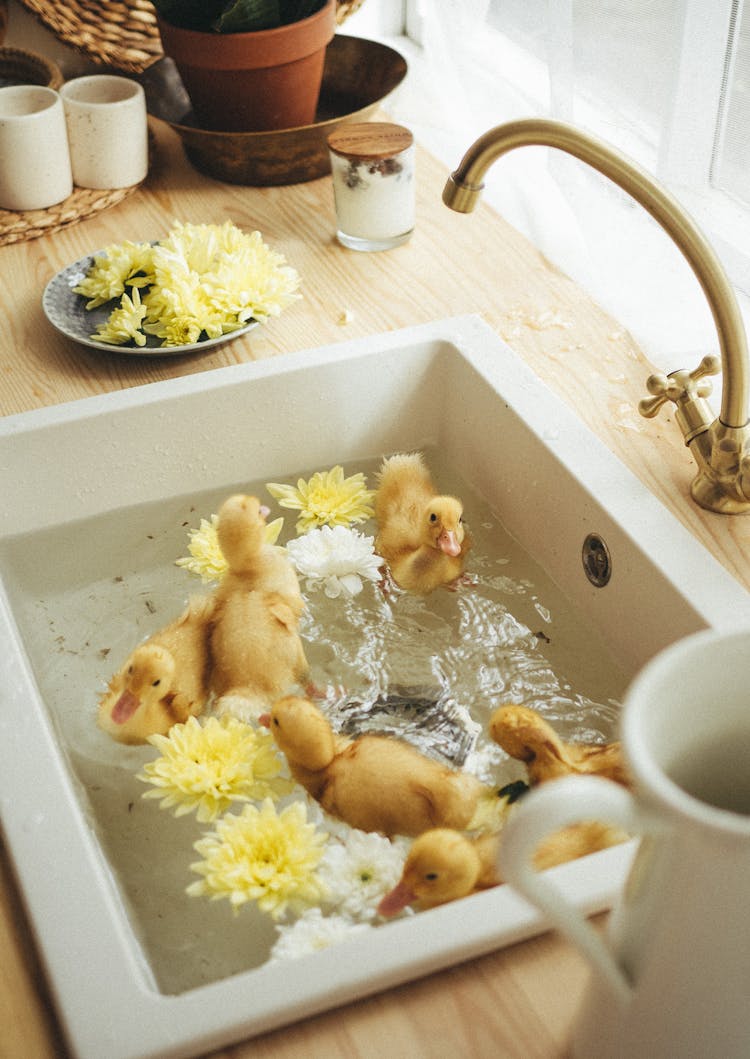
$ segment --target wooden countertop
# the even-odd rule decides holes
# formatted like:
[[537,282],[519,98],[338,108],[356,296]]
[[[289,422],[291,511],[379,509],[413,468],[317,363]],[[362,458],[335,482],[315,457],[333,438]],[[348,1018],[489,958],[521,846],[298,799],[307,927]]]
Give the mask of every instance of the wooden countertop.
[[[750,518],[718,516],[700,510],[688,497],[693,463],[670,416],[646,422],[635,408],[644,391],[649,365],[624,328],[606,314],[485,204],[468,217],[454,214],[440,202],[447,169],[423,152],[418,153],[417,229],[410,243],[388,253],[358,254],[336,244],[330,178],[290,187],[260,189],[222,185],[191,168],[174,133],[162,123],[152,122],[157,151],[147,182],[121,204],[60,232],[0,248],[0,313],[3,335],[0,351],[0,414],[7,415],[100,393],[466,313],[479,313],[531,367],[644,482],[747,588]],[[57,271],[83,255],[123,239],[145,240],[161,238],[173,219],[201,223],[232,221],[245,229],[255,229],[302,274],[304,298],[265,326],[204,354],[147,359],[93,351],[65,340],[47,322],[40,307],[43,287]],[[583,959],[556,935],[549,934],[214,1054],[235,1059],[319,1059],[344,1056],[354,1059],[438,1059],[443,1056],[557,1059],[566,1055],[569,1030],[588,974]],[[6,853],[0,862],[0,1058],[39,1059],[66,1055]]]

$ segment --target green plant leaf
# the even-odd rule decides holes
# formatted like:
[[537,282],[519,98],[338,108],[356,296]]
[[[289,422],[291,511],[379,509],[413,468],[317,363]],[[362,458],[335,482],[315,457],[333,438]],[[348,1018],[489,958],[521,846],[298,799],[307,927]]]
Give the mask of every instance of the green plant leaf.
[[282,18],[282,23],[289,23],[301,20],[310,16],[323,8],[327,0],[281,0]]
[[225,33],[268,29],[299,21],[312,15],[323,7],[327,0],[230,0],[224,4],[224,12],[215,24],[219,31]]
[[220,16],[226,5],[226,0],[154,0],[154,6],[161,17],[170,24],[183,28],[204,31],[211,31],[214,23]]
[[263,30],[299,21],[312,15],[323,7],[327,0],[153,0],[154,6],[165,21],[183,28],[224,33],[230,33]]
[[232,0],[225,7],[224,11],[216,24],[216,28],[222,33],[252,31],[261,30],[278,27],[281,23],[281,13],[279,0]]

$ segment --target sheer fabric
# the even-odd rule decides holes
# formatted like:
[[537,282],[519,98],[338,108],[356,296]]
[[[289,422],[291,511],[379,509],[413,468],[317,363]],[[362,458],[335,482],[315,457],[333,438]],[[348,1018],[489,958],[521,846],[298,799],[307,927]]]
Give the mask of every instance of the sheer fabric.
[[[714,243],[736,286],[750,287],[750,225],[744,230],[750,211],[750,76],[750,12],[744,17],[740,0],[519,0],[410,0],[407,30],[422,46],[408,51],[412,74],[392,108],[451,169],[475,137],[493,126],[514,118],[543,115],[570,121],[616,146],[668,185]],[[544,148],[524,148],[498,161],[488,175],[486,197],[554,262],[585,287],[634,334],[656,365],[666,371],[694,366],[704,353],[717,351],[715,329],[705,299],[688,265],[651,218],[624,193],[580,162]]]

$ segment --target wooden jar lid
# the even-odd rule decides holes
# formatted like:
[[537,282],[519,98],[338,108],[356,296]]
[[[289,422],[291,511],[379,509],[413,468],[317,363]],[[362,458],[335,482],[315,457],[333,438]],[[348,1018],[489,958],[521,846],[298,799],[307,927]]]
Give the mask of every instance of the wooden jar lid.
[[409,148],[414,142],[413,134],[406,128],[396,124],[381,122],[365,122],[363,123],[344,123],[329,134],[327,141],[329,148],[338,155],[363,159],[381,159],[391,157]]

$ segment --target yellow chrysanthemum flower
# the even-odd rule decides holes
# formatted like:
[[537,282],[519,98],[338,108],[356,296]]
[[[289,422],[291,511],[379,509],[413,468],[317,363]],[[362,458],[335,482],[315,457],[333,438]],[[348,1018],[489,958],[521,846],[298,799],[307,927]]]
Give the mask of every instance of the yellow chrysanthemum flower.
[[308,821],[304,802],[294,802],[278,813],[270,798],[266,799],[260,809],[251,805],[244,806],[240,815],[227,814],[218,822],[214,831],[195,843],[194,848],[204,859],[191,865],[191,869],[203,877],[186,888],[190,896],[208,896],[213,900],[227,898],[235,911],[246,902],[256,901],[261,910],[278,920],[289,910],[297,913],[317,904],[326,896],[327,889],[316,873],[328,836]]
[[[201,519],[199,528],[190,530],[188,548],[189,556],[176,559],[176,565],[187,569],[190,573],[200,576],[203,583],[220,581],[227,571],[228,565],[219,545],[217,529],[218,523],[218,515],[212,513],[211,520]],[[267,544],[276,544],[285,520],[281,517],[267,524],[265,531],[265,540]]]
[[85,307],[90,310],[122,296],[126,287],[142,287],[152,283],[152,247],[147,243],[136,243],[126,241],[120,244],[112,244],[95,256],[93,263],[87,274],[72,291],[90,299]]
[[307,482],[300,477],[296,486],[267,482],[266,488],[282,507],[296,509],[301,512],[296,527],[298,534],[302,534],[313,528],[325,525],[349,525],[363,522],[374,515],[372,503],[374,492],[367,489],[365,476],[360,472],[345,479],[342,465],[338,465],[328,471],[316,472]]
[[242,327],[251,317],[258,321],[277,314],[298,296],[299,277],[295,270],[286,265],[283,256],[267,247],[258,231],[245,233],[228,221],[223,226],[182,224],[177,222],[167,237],[154,248],[155,287],[159,294],[158,299],[149,294],[149,323],[145,330],[162,338],[165,344],[174,344],[173,335],[178,329],[179,321],[189,321],[193,330],[197,325],[212,339]]
[[142,346],[146,335],[157,336],[165,347],[198,343],[204,335],[212,340],[242,328],[251,319],[261,320],[277,315],[298,296],[299,276],[280,254],[270,249],[257,231],[246,233],[227,220],[223,225],[175,223],[165,239],[153,245],[126,243],[111,246],[95,257],[93,266],[74,290],[89,299],[87,309],[95,308],[123,295],[126,289],[143,287],[143,304],[146,308],[140,336],[132,335],[119,340],[118,345],[132,338]]
[[204,287],[211,303],[221,308],[226,317],[234,316],[241,325],[251,317],[260,320],[277,315],[295,298],[299,281],[296,273],[284,264],[284,259],[265,245],[256,231],[249,236],[244,244],[218,261],[214,270],[205,277]]
[[132,298],[123,292],[120,301],[120,306],[112,311],[106,322],[101,324],[95,333],[90,336],[94,339],[108,344],[121,345],[133,340],[137,346],[142,347],[146,342],[146,336],[140,328],[147,312],[146,306],[142,305],[138,288],[133,287],[132,292]]
[[183,724],[173,725],[168,735],[152,735],[148,741],[160,751],[160,757],[145,765],[138,779],[151,784],[154,789],[145,792],[143,798],[158,798],[162,809],[174,808],[176,817],[196,810],[199,822],[212,821],[236,802],[283,796],[293,788],[292,782],[280,776],[281,761],[270,733],[243,723],[229,715],[219,719],[210,716],[203,725],[193,716]]
[[154,281],[145,298],[148,309],[148,318],[143,330],[163,340],[164,345],[192,344],[198,341],[203,330],[211,339],[221,335],[221,312],[210,303],[203,286],[203,275],[192,268],[182,255],[169,249],[164,243],[154,247]]

